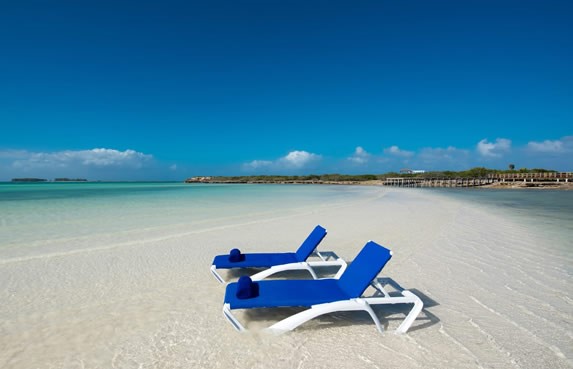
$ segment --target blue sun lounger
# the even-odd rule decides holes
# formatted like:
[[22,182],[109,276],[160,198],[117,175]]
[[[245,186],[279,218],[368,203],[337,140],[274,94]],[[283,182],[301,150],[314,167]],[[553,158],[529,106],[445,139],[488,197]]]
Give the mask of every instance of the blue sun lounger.
[[[346,262],[340,258],[335,258],[335,260],[330,260],[321,253],[315,250],[328,232],[318,224],[301,245],[296,252],[276,253],[248,253],[242,254],[239,249],[234,249],[227,255],[219,255],[214,258],[210,269],[214,277],[221,283],[225,283],[224,279],[217,271],[217,269],[250,268],[269,268],[252,276],[252,280],[260,280],[279,272],[289,270],[307,270],[315,280],[318,278],[312,267],[336,266],[340,267],[337,276],[341,275],[346,268]],[[306,261],[312,255],[317,256],[320,260],[312,261]]]
[[[408,290],[401,290],[401,296],[390,296],[375,279],[392,255],[391,251],[372,241],[369,241],[339,279],[301,280],[270,280],[254,282],[246,276],[241,277],[237,283],[231,283],[227,285],[223,308],[223,314],[232,325],[239,331],[246,330],[230,310],[242,309],[288,307],[307,307],[308,309],[284,319],[266,329],[278,334],[289,331],[314,318],[331,312],[362,310],[368,312],[376,325],[377,329],[382,333],[383,327],[370,305],[387,304],[414,304],[412,308],[396,331],[400,333],[405,333],[417,317],[423,306],[422,300]],[[376,290],[372,297],[361,297],[370,285]]]

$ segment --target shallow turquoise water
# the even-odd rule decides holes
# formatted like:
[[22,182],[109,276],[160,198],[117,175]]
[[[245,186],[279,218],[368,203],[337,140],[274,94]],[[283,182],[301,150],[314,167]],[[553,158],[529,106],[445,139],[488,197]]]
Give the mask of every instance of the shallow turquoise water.
[[540,244],[539,248],[558,247],[568,254],[573,254],[573,191],[562,190],[512,189],[477,189],[431,189],[430,191],[471,203],[481,207],[485,207],[490,211],[502,214],[513,219],[517,222],[524,225],[529,229],[540,235],[546,240],[545,244]]
[[544,222],[548,224],[557,224],[573,231],[573,191],[553,190],[517,189],[439,189],[434,191],[463,200],[512,212],[514,214],[519,217],[524,217]]
[[39,243],[57,239],[104,235],[112,233],[185,224],[192,228],[206,222],[230,218],[241,218],[269,213],[275,216],[297,209],[327,206],[354,199],[365,194],[379,192],[379,189],[369,189],[346,186],[262,185],[232,185],[165,183],[64,183],[0,184],[0,250],[7,245],[26,245],[31,242]]
[[[31,244],[38,246],[56,240],[72,240],[69,246],[73,248],[73,240],[83,237],[109,237],[117,232],[140,231],[183,224],[191,229],[204,226],[206,222],[223,221],[227,219],[246,219],[250,216],[275,216],[303,209],[309,210],[355,200],[359,197],[375,196],[386,190],[379,187],[349,186],[261,185],[233,185],[166,183],[40,183],[22,184],[0,183],[0,250],[7,247],[26,247]],[[573,191],[538,190],[438,189],[427,190],[449,197],[487,207],[535,227],[543,234],[573,249]],[[410,189],[414,191],[427,191],[423,189]]]

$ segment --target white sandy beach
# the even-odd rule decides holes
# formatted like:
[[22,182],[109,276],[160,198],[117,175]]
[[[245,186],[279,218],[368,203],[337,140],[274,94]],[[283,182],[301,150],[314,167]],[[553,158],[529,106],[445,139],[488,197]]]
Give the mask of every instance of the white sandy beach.
[[[282,214],[281,210],[206,222],[190,228],[186,223],[148,229],[97,242],[88,238],[64,241],[83,243],[77,251],[61,252],[56,244],[53,252],[35,257],[8,254],[0,262],[0,367],[8,369],[59,368],[487,368],[573,368],[573,256],[565,241],[539,232],[535,228],[487,208],[426,191],[381,189],[357,200],[318,208],[305,207]],[[421,296],[426,306],[407,335],[392,334],[404,315],[375,309],[388,330],[380,335],[366,313],[342,313],[322,317],[279,337],[256,330],[288,315],[290,309],[237,314],[253,331],[244,335],[236,332],[220,313],[225,289],[208,273],[213,256],[237,247],[246,252],[294,251],[317,223],[330,231],[319,249],[331,250],[350,261],[368,240],[373,240],[393,250],[394,256],[382,273]]]

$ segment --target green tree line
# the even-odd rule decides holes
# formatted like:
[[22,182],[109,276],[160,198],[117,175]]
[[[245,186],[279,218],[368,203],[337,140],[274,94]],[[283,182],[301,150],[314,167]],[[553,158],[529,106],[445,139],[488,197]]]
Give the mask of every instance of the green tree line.
[[506,170],[490,169],[483,167],[476,167],[463,171],[432,171],[423,173],[407,174],[392,172],[381,174],[362,174],[358,175],[338,174],[318,174],[286,176],[282,175],[264,175],[242,176],[225,176],[211,177],[210,182],[233,182],[237,183],[258,182],[267,182],[271,183],[280,182],[360,182],[378,180],[382,180],[393,177],[415,178],[484,178],[491,174],[512,173],[532,173],[557,172],[554,170],[550,170],[538,168],[526,169],[528,168],[522,168],[518,170]]

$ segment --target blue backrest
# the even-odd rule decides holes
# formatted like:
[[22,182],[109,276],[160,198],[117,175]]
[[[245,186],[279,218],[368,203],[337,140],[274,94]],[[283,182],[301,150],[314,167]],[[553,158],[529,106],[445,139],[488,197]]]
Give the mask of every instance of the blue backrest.
[[301,245],[296,252],[296,259],[300,262],[305,261],[316,248],[320,243],[327,233],[326,229],[325,229],[318,224]]
[[344,291],[352,298],[360,297],[369,285],[369,284],[380,272],[392,256],[392,252],[384,247],[370,240],[363,248],[353,261],[347,268],[338,281],[339,287]]

